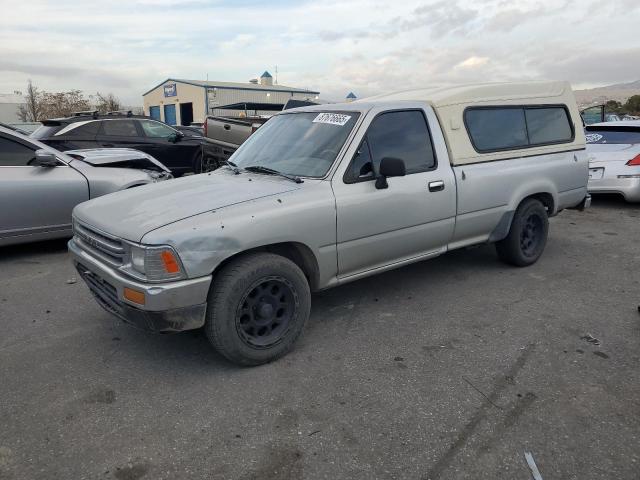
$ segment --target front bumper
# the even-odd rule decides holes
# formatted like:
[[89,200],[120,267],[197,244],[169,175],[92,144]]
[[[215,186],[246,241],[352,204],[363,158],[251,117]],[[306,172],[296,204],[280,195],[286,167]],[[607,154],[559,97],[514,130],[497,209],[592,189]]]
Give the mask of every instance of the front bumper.
[[[67,243],[74,265],[96,299],[103,308],[125,322],[142,329],[161,333],[178,332],[202,327],[205,322],[207,298],[212,278],[210,276],[193,279],[157,284],[142,283],[125,276],[115,269],[101,262],[80,248],[72,239]],[[123,294],[126,287],[145,294],[145,305],[141,306],[126,299]]]

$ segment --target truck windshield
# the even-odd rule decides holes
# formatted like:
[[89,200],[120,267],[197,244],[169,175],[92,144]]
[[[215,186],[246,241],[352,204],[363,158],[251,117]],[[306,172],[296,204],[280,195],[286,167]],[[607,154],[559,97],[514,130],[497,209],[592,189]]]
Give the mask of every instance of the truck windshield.
[[280,114],[270,119],[249,138],[232,156],[229,160],[241,168],[253,166],[263,166],[286,174],[307,177],[323,177],[331,167],[359,116],[359,112],[306,112],[302,113]]

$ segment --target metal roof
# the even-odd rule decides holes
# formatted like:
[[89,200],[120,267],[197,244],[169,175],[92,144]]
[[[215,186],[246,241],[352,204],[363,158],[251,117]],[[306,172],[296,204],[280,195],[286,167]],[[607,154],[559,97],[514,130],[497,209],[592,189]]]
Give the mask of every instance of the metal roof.
[[248,83],[211,81],[206,81],[186,79],[169,78],[142,94],[144,96],[168,82],[172,82],[188,84],[205,88],[205,87],[214,88],[227,89],[248,90],[255,91],[276,92],[305,93],[312,95],[319,95],[319,92],[306,89],[297,88],[280,85],[264,85]]
[[249,102],[241,102],[222,106],[216,106],[215,109],[220,110],[250,110],[273,111],[281,111],[284,107],[284,103],[271,103]]
[[350,92],[347,96],[346,98],[349,99],[353,99],[357,98],[355,94],[352,92]]
[[272,75],[267,71],[265,71],[261,76],[260,78],[272,78]]

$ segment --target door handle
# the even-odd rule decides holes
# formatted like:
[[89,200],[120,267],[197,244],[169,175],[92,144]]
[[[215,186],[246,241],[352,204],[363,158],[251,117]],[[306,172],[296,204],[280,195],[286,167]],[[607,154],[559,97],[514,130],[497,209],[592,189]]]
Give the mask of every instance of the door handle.
[[225,124],[223,128],[226,130],[230,130],[230,128],[231,128],[229,124]]
[[445,186],[445,185],[444,181],[440,180],[437,181],[429,182],[428,187],[430,192],[435,192],[444,190]]

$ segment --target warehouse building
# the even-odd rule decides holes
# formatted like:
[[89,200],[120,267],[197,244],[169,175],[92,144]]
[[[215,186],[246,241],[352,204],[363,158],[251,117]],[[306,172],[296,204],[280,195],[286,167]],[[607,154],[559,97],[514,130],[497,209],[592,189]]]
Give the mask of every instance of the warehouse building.
[[26,100],[20,92],[15,92],[11,94],[0,94],[0,122],[10,124],[20,122],[20,119],[18,115],[18,109],[22,106],[26,105]]
[[[222,110],[217,107],[246,102],[277,104],[285,104],[289,99],[314,101],[318,98],[319,92],[310,90],[290,87],[274,84],[272,76],[266,70],[259,80],[255,79],[245,83],[191,80],[169,78],[152,89],[143,94],[144,114],[173,125],[187,125],[204,122],[206,114],[217,115],[241,115],[241,111]],[[256,112],[260,114],[269,112]]]

